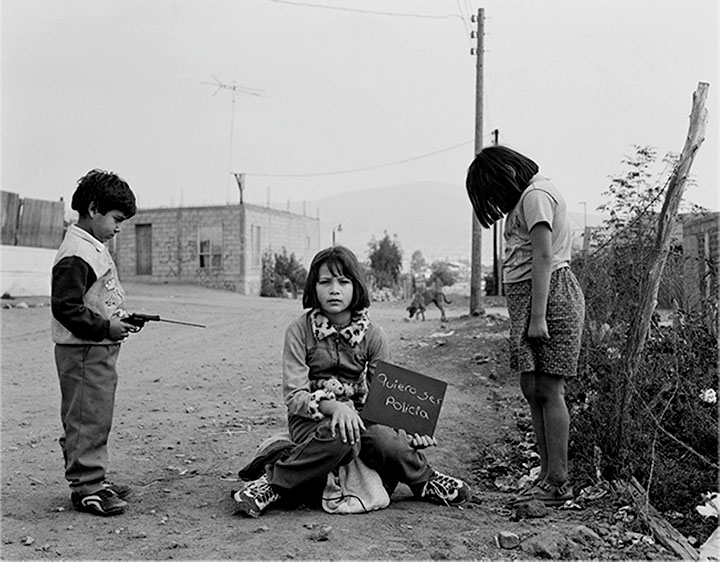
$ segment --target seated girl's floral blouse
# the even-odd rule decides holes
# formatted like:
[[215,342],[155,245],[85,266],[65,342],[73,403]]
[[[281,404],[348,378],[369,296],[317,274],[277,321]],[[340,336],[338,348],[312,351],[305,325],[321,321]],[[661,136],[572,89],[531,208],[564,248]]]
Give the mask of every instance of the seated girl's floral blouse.
[[323,415],[319,410],[320,399],[336,399],[335,393],[317,384],[321,380],[333,377],[348,388],[347,393],[356,409],[360,410],[366,399],[368,384],[372,380],[378,360],[389,360],[389,348],[385,331],[371,321],[366,309],[354,314],[349,326],[337,329],[317,308],[305,313],[293,322],[286,330],[283,354],[283,392],[289,415],[322,419]]

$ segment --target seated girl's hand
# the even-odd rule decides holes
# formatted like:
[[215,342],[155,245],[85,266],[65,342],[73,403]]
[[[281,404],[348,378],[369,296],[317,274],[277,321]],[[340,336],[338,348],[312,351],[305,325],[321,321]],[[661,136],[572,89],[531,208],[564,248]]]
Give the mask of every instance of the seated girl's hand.
[[331,416],[331,433],[334,438],[336,434],[336,425],[343,443],[349,442],[353,445],[360,440],[361,431],[365,430],[365,426],[363,421],[355,409],[346,403],[335,400],[323,400],[320,405],[321,412]]
[[435,438],[431,436],[423,435],[422,436],[416,433],[409,436],[411,446],[416,449],[423,449],[432,446],[436,446],[437,442]]

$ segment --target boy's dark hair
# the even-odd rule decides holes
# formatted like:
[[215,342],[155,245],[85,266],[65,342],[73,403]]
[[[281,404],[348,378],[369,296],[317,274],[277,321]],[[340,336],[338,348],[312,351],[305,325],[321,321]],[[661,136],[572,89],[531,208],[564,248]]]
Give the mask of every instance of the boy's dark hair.
[[485,148],[478,153],[468,169],[466,180],[466,188],[476,216],[481,225],[487,228],[514,208],[533,176],[538,173],[539,167],[533,160],[508,147],[498,145]]
[[77,181],[77,187],[72,197],[71,208],[77,211],[82,216],[88,216],[90,204],[95,203],[98,212],[103,215],[112,210],[119,210],[128,218],[134,216],[137,210],[135,196],[126,181],[114,173],[98,169],[93,169]]
[[351,280],[353,285],[353,298],[350,305],[350,309],[353,313],[368,307],[370,303],[369,294],[366,286],[362,269],[354,253],[345,247],[341,246],[333,246],[320,251],[313,259],[310,266],[303,293],[303,308],[319,308],[320,304],[317,297],[316,285],[319,279],[319,270],[324,263],[333,275],[343,276]]

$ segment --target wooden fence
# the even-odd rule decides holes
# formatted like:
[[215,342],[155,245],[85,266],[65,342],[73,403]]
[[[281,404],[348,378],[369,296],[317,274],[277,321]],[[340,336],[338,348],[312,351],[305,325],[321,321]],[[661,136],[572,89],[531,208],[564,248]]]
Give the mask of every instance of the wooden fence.
[[21,198],[18,194],[4,191],[0,191],[2,216],[2,228],[1,241],[2,245],[47,248],[57,249],[62,241],[64,231],[64,203],[60,201],[50,201],[26,198]]

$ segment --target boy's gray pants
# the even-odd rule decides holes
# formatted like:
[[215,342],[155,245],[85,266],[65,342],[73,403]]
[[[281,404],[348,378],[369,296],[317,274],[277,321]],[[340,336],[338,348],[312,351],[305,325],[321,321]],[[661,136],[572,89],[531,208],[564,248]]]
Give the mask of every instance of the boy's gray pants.
[[103,487],[108,459],[107,446],[108,437],[111,430],[117,381],[116,364],[121,344],[111,345],[55,345],[55,359],[59,377],[61,394],[61,417],[64,433],[59,439],[65,462],[65,475],[73,492],[84,495],[96,492]]

